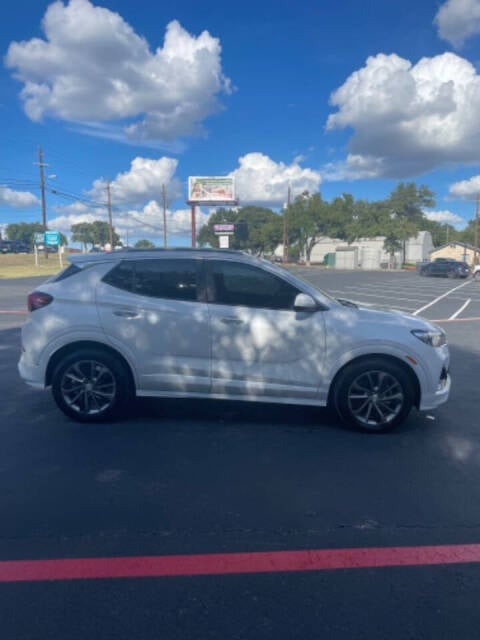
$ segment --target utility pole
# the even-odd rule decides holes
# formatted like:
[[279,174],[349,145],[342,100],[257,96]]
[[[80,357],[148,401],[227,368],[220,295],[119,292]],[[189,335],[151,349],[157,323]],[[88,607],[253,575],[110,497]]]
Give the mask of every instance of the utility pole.
[[291,203],[291,192],[290,183],[288,184],[287,199],[287,207],[284,211],[283,222],[283,261],[285,264],[288,260],[288,238],[287,221],[286,217]]
[[195,203],[191,203],[191,244],[192,248],[196,248],[196,207]]
[[166,205],[166,189],[164,184],[162,184],[162,192],[163,214],[163,231],[164,249],[167,249],[167,226]]
[[474,228],[474,251],[473,266],[477,265],[477,256],[478,242],[479,220],[480,198],[480,193],[478,193],[476,199],[475,225]]
[[111,180],[107,179],[106,187],[107,193],[107,204],[109,223],[109,242],[112,250],[114,249],[113,244],[113,230],[112,215],[111,198],[110,181]]
[[[45,189],[45,184],[44,167],[47,166],[43,161],[43,152],[41,147],[39,144],[38,151],[38,163],[40,174],[41,201],[42,211],[42,223],[44,234],[47,229],[46,202]],[[44,238],[44,253],[45,259],[48,259],[48,255],[47,246]]]

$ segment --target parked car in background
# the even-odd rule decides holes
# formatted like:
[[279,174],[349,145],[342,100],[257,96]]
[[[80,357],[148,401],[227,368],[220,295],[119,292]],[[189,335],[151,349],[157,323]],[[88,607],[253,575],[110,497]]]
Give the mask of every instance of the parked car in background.
[[420,276],[430,276],[456,278],[467,278],[470,274],[470,267],[465,262],[443,259],[438,259],[433,262],[422,264],[419,270]]
[[37,244],[37,248],[38,252],[45,252],[45,248],[47,252],[48,253],[52,254],[54,253],[58,253],[58,246],[39,244]]
[[18,368],[24,381],[37,388],[52,387],[54,400],[63,412],[77,421],[92,422],[121,415],[135,396],[211,398],[323,406],[332,406],[346,423],[367,431],[384,431],[404,422],[412,406],[428,411],[447,401],[450,389],[449,354],[444,331],[426,320],[401,313],[361,307],[350,301],[334,299],[293,274],[265,260],[226,250],[136,250],[69,256],[70,266],[28,296],[29,317],[22,330],[22,353]]
[[26,243],[20,241],[16,241],[2,240],[0,243],[0,253],[4,254],[11,253],[30,253],[32,250],[30,246]]

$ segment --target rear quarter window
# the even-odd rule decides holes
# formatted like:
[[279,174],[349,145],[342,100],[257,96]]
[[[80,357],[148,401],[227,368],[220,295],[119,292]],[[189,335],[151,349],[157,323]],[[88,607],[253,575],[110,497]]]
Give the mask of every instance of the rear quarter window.
[[49,282],[58,282],[66,279],[73,276],[78,273],[81,272],[81,268],[76,265],[72,263],[51,280]]

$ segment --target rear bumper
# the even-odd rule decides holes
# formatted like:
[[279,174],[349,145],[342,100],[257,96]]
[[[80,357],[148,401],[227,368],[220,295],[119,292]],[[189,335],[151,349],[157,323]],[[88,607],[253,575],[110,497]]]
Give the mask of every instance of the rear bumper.
[[28,385],[36,389],[45,389],[44,379],[45,380],[44,372],[42,368],[30,362],[23,352],[18,365],[18,370],[21,377]]

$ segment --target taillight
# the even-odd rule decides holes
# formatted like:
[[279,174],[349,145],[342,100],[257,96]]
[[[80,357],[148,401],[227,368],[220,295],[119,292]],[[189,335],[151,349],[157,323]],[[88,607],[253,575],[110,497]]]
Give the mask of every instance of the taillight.
[[47,293],[39,291],[34,291],[28,295],[28,311],[32,312],[41,308],[45,307],[53,301],[53,297]]

